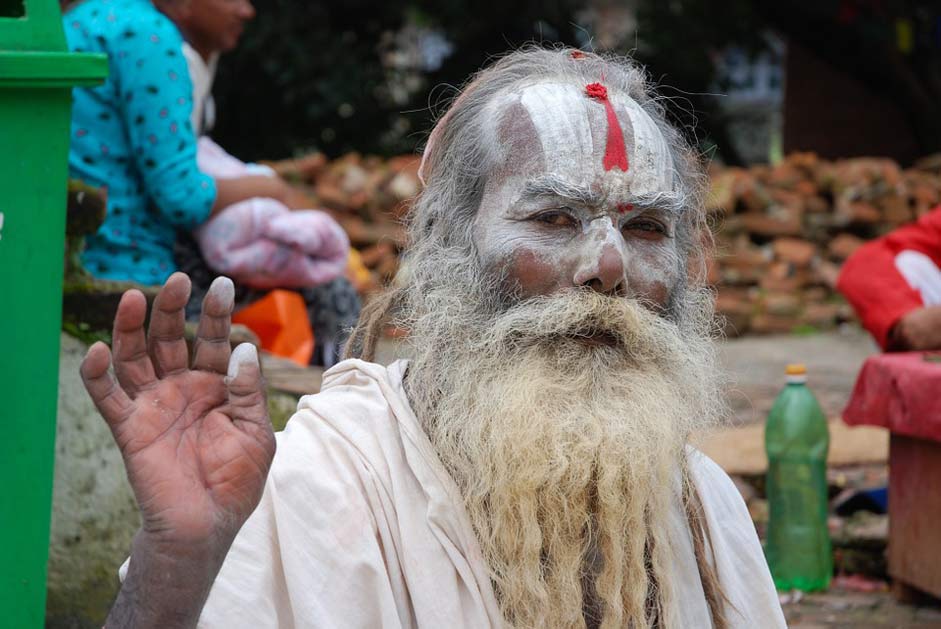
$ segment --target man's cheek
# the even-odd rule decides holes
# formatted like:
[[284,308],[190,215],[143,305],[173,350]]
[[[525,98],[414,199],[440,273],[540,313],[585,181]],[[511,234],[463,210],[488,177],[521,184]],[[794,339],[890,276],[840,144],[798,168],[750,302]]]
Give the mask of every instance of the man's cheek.
[[529,297],[552,294],[566,285],[564,278],[564,262],[560,260],[553,261],[547,256],[525,248],[517,249],[506,262],[507,268],[507,277],[513,285],[519,289],[522,297]]
[[627,266],[626,271],[629,292],[632,297],[648,300],[660,306],[666,306],[669,300],[671,291],[677,280],[675,272],[668,264],[653,259],[649,256],[635,255],[631,259]]
[[661,307],[665,306],[669,300],[669,296],[670,292],[668,283],[661,281],[652,281],[641,280],[630,283],[636,288],[633,292],[635,297],[651,301]]

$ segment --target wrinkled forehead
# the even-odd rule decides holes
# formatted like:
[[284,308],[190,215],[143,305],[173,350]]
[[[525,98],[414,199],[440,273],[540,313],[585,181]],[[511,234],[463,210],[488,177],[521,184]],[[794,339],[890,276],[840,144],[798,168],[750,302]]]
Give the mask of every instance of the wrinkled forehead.
[[[503,170],[513,170],[517,174],[542,171],[559,175],[572,183],[604,188],[606,193],[619,193],[631,196],[645,196],[673,190],[675,178],[671,150],[659,128],[649,114],[634,100],[625,94],[608,90],[609,106],[601,100],[589,97],[584,86],[562,83],[545,82],[534,84],[496,99],[487,113],[496,126],[494,130],[504,151]],[[625,163],[611,157],[618,153],[616,133],[622,134]]]

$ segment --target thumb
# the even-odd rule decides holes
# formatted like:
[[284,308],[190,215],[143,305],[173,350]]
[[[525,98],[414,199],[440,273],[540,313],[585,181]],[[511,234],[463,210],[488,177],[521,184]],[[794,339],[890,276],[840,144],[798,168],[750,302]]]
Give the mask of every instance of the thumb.
[[242,343],[235,348],[230,356],[226,383],[230,410],[229,414],[233,422],[242,421],[265,426],[271,431],[268,417],[265,384],[262,375],[256,347],[250,343]]

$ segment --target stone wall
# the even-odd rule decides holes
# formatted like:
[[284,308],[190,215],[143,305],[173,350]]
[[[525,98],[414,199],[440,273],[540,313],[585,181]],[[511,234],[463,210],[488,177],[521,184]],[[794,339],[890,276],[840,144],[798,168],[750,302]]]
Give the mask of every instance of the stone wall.
[[122,460],[107,426],[98,414],[84,389],[79,374],[79,366],[87,348],[85,344],[63,333],[61,340],[55,469],[47,587],[47,627],[57,629],[101,628],[117,590],[117,569],[128,555],[132,537],[140,524],[135,501],[126,477]]

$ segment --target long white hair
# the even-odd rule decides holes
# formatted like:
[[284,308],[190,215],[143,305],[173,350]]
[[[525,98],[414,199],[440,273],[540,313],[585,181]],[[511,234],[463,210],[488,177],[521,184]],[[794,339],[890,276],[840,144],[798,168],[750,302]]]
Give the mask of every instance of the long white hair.
[[[676,546],[666,519],[677,504],[687,517],[714,626],[724,627],[724,597],[708,558],[708,537],[685,465],[685,443],[692,430],[710,424],[722,414],[712,334],[712,295],[702,284],[707,236],[703,208],[704,175],[696,154],[667,120],[641,69],[629,59],[578,53],[569,49],[529,48],[508,54],[474,77],[434,128],[420,168],[425,186],[409,218],[410,245],[403,263],[408,272],[399,285],[370,301],[348,345],[346,354],[370,360],[383,327],[392,323],[407,330],[410,361],[406,382],[410,403],[462,492],[508,624],[517,627],[580,627],[593,618],[603,627],[676,625],[677,611],[670,560]],[[608,89],[628,95],[649,113],[670,147],[676,184],[686,206],[676,229],[678,274],[665,311],[657,315],[638,302],[575,289],[560,295],[519,301],[507,292],[501,272],[482,268],[472,229],[486,178],[501,155],[483,111],[494,98],[541,79],[582,85],[603,79]],[[574,337],[601,331],[617,340],[614,346],[589,348]]]

